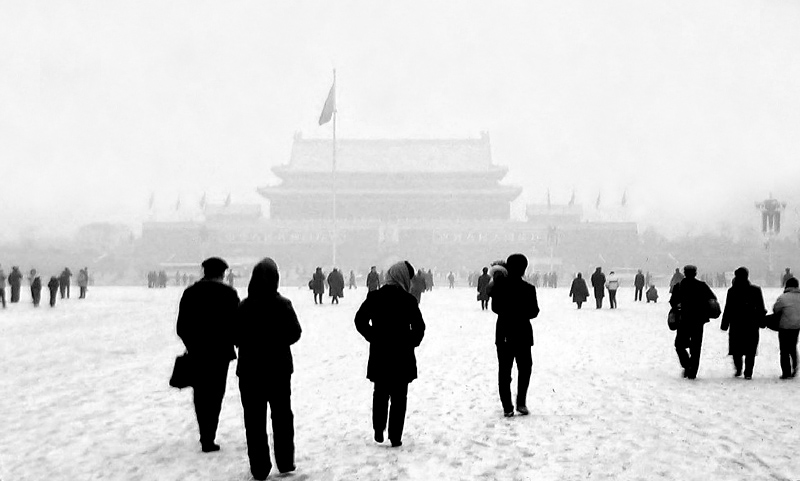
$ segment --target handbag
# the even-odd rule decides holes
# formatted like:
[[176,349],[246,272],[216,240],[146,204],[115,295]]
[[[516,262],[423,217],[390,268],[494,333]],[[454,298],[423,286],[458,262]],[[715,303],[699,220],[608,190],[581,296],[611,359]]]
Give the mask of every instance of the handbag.
[[778,331],[780,322],[780,316],[775,314],[776,313],[772,313],[765,316],[762,322],[763,326],[769,329],[774,331]]
[[718,319],[721,314],[721,308],[718,301],[712,297],[708,302],[708,314],[709,318],[714,319]]
[[180,389],[192,386],[194,378],[194,367],[188,352],[184,352],[184,353],[176,357],[171,377],[169,381],[169,386]]
[[680,320],[680,311],[674,309],[670,309],[667,320],[668,328],[672,331],[677,331]]

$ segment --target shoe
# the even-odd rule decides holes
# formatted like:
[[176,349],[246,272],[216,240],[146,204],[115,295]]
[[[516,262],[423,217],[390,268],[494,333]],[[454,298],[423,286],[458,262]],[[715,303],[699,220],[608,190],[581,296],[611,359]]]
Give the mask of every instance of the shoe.
[[509,412],[504,412],[504,417],[509,418],[507,417],[512,417],[514,416],[514,412],[512,411],[507,411]]
[[736,377],[740,377],[742,374],[742,373],[741,369],[737,369],[735,372],[734,376]]
[[381,431],[375,430],[374,438],[377,443],[381,443],[384,442],[384,436],[383,431]]
[[781,380],[785,380],[792,379],[792,376],[790,375],[781,375],[780,378]]
[[256,481],[264,481],[268,478],[269,472],[270,471],[263,471],[251,470],[251,473],[253,477]]
[[215,443],[208,443],[210,444],[206,444],[202,445],[202,450],[204,453],[215,452],[220,450],[221,449],[219,445]]
[[516,410],[522,415],[528,415],[529,413],[529,411],[526,406],[517,406]]
[[744,378],[746,380],[752,380],[752,375],[745,375]]
[[392,440],[391,442],[391,446],[394,447],[398,447],[402,446],[402,441],[398,440]]
[[296,466],[293,464],[287,469],[279,469],[279,471],[282,475],[283,474],[295,471],[296,470]]

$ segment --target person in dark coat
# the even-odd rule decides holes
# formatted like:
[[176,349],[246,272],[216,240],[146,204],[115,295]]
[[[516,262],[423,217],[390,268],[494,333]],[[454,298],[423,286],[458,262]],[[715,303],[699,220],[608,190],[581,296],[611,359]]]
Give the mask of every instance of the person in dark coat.
[[253,477],[257,480],[265,480],[271,469],[267,423],[267,408],[271,409],[275,460],[279,473],[295,471],[294,454],[294,426],[291,405],[291,377],[293,373],[293,360],[290,346],[300,339],[302,330],[291,302],[278,293],[279,273],[276,263],[270,258],[265,258],[254,267],[248,289],[248,295],[239,306],[236,320],[235,343],[238,347],[237,373],[244,416],[248,456]]
[[689,379],[695,379],[698,372],[703,336],[704,325],[709,322],[709,302],[712,300],[716,301],[716,297],[707,284],[697,279],[697,267],[688,264],[684,269],[685,278],[673,286],[672,294],[669,302],[672,308],[680,312],[680,316],[674,344],[678,355],[679,361],[684,370],[682,375]]
[[47,286],[49,290],[50,297],[49,301],[51,307],[55,307],[57,294],[58,294],[60,283],[58,278],[52,275]]
[[70,278],[72,274],[69,268],[65,267],[58,278],[61,299],[68,298],[70,297]]
[[315,304],[323,304],[323,296],[325,289],[325,281],[326,279],[321,267],[317,267],[315,272],[312,277],[311,283],[311,287],[313,291]]
[[601,267],[597,267],[595,272],[592,275],[590,279],[594,291],[594,295],[596,302],[596,308],[598,309],[602,308],[603,299],[604,295],[606,279],[605,275],[601,272]]
[[[354,322],[357,330],[370,344],[367,376],[374,384],[372,418],[375,442],[383,443],[388,413],[388,436],[393,447],[401,447],[407,400],[408,384],[417,378],[417,368],[414,350],[421,342],[424,336],[425,326],[418,304],[410,292],[414,269],[406,260],[393,265],[388,271],[385,285],[376,291],[369,292],[356,314]],[[391,399],[391,409],[387,408]]]
[[759,331],[766,313],[762,292],[760,287],[751,284],[748,279],[749,272],[744,266],[735,270],[732,285],[728,290],[720,327],[724,331],[729,330],[729,353],[733,358],[736,378],[742,375],[742,359],[744,356],[744,378],[748,380],[752,378],[756,353],[759,341]]
[[477,282],[478,299],[481,303],[481,310],[487,310],[489,306],[489,298],[488,287],[492,277],[488,273],[488,267],[483,267],[483,273],[478,277]]
[[657,303],[658,297],[658,293],[657,289],[654,285],[650,285],[650,286],[646,292],[646,302],[648,303],[652,302]]
[[366,281],[366,285],[369,292],[375,291],[380,288],[380,278],[378,273],[376,270],[376,266],[372,266],[370,271],[367,276]]
[[679,268],[676,268],[669,285],[670,287],[669,292],[673,294],[674,286],[683,280],[684,276],[685,275],[681,274]]
[[329,295],[332,299],[332,304],[338,304],[338,298],[343,297],[344,285],[344,279],[341,273],[335,266],[328,276],[327,281],[329,288]]
[[421,303],[421,294],[427,290],[427,277],[425,273],[421,268],[416,273],[411,280],[411,285],[410,292],[416,299],[418,304]]
[[30,286],[33,303],[34,307],[38,307],[40,303],[42,284],[41,279],[36,270],[37,269],[32,269],[29,276]]
[[586,284],[585,279],[582,278],[582,274],[579,272],[574,280],[573,280],[569,294],[572,298],[573,302],[577,304],[577,309],[581,309],[582,303],[586,301],[589,297],[589,293],[588,288]]
[[19,302],[21,286],[23,275],[20,270],[18,266],[13,266],[11,272],[8,276],[8,282],[11,290],[10,299],[10,303],[15,303]]
[[645,277],[640,269],[635,276],[634,281],[635,292],[635,296],[634,301],[642,301],[643,290],[645,285]]
[[180,302],[177,323],[177,335],[181,338],[196,370],[194,385],[194,403],[199,429],[202,452],[212,452],[220,449],[215,440],[221,407],[225,392],[229,363],[236,358],[234,347],[234,325],[240,300],[235,290],[223,282],[224,273],[228,266],[224,260],[214,257],[203,260],[203,278],[185,289]]
[[513,364],[516,360],[518,373],[518,385],[516,401],[516,411],[523,415],[529,414],[526,404],[527,391],[531,377],[532,365],[531,349],[534,343],[530,320],[538,317],[539,309],[535,287],[523,280],[528,261],[525,256],[519,253],[510,255],[505,264],[507,276],[498,278],[491,291],[492,303],[492,311],[498,315],[496,324],[495,339],[498,361],[498,389],[505,417],[514,416],[514,405],[512,404],[511,385]]

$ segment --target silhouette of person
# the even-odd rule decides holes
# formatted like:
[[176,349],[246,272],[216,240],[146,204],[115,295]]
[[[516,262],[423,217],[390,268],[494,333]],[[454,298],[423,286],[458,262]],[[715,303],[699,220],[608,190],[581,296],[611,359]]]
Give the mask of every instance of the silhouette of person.
[[672,308],[680,311],[680,318],[674,343],[680,363],[684,370],[683,375],[689,379],[695,379],[698,373],[701,350],[702,346],[704,325],[709,322],[709,300],[716,300],[716,297],[707,284],[697,279],[697,267],[687,264],[684,268],[684,278],[673,286],[672,294],[669,302]]
[[585,279],[582,278],[582,274],[579,272],[574,280],[573,280],[569,294],[572,298],[573,302],[577,304],[577,309],[581,309],[582,303],[586,301],[589,297],[589,293],[588,288],[586,284]]
[[752,378],[756,353],[759,341],[759,331],[766,313],[761,288],[749,282],[749,271],[744,267],[739,267],[734,273],[732,285],[728,290],[720,327],[724,331],[729,331],[729,354],[733,359],[736,377],[741,376],[743,366],[742,359],[744,356],[744,378],[748,380]]

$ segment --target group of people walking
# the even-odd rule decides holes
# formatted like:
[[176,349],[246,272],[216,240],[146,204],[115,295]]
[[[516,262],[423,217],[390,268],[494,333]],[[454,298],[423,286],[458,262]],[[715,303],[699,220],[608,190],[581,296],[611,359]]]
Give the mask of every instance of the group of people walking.
[[[6,286],[10,286],[10,294],[9,303],[16,303],[20,302],[20,296],[24,275],[18,266],[13,266],[11,272],[7,275],[0,264],[0,302],[3,308],[7,308],[6,293]],[[61,299],[69,298],[72,273],[70,269],[65,267],[57,276],[51,276],[46,286],[49,292],[49,306],[55,307],[59,291]],[[30,287],[31,297],[34,307],[38,307],[41,301],[42,279],[36,269],[31,269],[27,277]],[[80,299],[85,298],[89,281],[88,268],[84,268],[79,271],[77,279],[80,290]]]
[[[620,282],[614,271],[610,271],[608,277],[603,273],[601,267],[597,267],[590,279],[596,304],[596,308],[601,310],[607,289],[610,308],[617,309],[617,291],[620,286]],[[590,295],[586,282],[581,273],[577,273],[576,277],[572,282],[569,295],[577,305],[577,309],[581,309],[582,304],[587,301]],[[646,282],[646,277],[639,269],[634,278],[634,302],[641,301],[644,287]],[[647,302],[657,302],[658,294],[656,287],[651,284],[648,289],[646,296]]]

